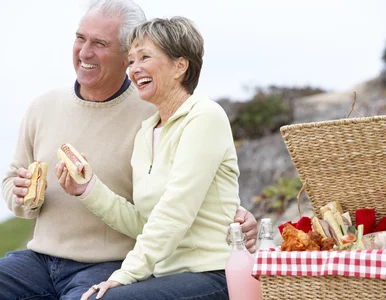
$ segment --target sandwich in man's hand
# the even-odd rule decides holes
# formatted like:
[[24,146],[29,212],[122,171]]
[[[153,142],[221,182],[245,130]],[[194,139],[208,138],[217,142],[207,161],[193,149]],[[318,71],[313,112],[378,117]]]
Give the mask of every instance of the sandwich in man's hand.
[[23,201],[23,205],[31,209],[35,209],[39,207],[43,204],[44,200],[44,196],[47,184],[46,178],[47,176],[47,172],[48,164],[44,162],[35,161],[29,165],[28,170],[32,175],[30,179],[30,184],[27,195],[25,196]]

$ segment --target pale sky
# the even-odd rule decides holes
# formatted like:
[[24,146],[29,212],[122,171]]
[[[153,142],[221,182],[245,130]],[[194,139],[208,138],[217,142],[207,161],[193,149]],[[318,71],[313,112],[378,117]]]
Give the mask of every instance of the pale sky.
[[[266,86],[270,84],[293,86],[309,85],[335,91],[347,90],[359,83],[377,76],[382,68],[381,56],[386,44],[386,0],[326,0],[322,1],[298,0],[197,0],[193,1],[175,0],[138,0],[148,18],[182,15],[193,20],[205,38],[204,64],[198,90],[209,94],[215,100],[225,96],[235,100],[247,100],[255,86]],[[73,84],[75,76],[72,66],[72,45],[76,28],[84,7],[84,1],[78,0],[55,1],[43,0],[0,0],[0,29],[1,33],[0,78],[1,95],[0,126],[0,174],[4,174],[12,156],[20,122],[26,108],[34,97],[51,88]],[[0,200],[0,219],[10,215],[6,210],[4,203]]]

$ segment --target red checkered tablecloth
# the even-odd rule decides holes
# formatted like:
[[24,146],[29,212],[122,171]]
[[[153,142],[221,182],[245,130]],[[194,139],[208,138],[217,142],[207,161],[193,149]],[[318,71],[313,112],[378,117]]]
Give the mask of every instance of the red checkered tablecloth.
[[371,278],[382,279],[386,279],[386,250],[365,250],[361,251],[296,251],[292,252],[282,251],[258,251],[256,254],[256,262],[253,267],[252,275],[257,276],[261,275],[318,276],[333,275],[350,276]]

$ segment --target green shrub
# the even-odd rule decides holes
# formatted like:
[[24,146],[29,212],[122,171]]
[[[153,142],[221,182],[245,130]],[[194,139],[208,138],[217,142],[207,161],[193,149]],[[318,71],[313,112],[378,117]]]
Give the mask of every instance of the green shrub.
[[253,201],[255,205],[259,205],[260,203],[264,202],[265,209],[269,212],[283,213],[288,206],[289,202],[297,197],[299,192],[302,187],[302,183],[298,177],[292,178],[287,178],[281,177],[277,183],[267,186],[263,189],[262,193],[256,196]]
[[0,257],[2,257],[8,252],[13,250],[25,248],[26,244],[31,237],[33,232],[34,224],[34,220],[30,220],[17,218],[12,218],[0,224]]
[[267,95],[260,91],[256,95],[251,101],[243,103],[239,103],[238,113],[231,123],[233,135],[235,140],[239,139],[250,138],[248,139],[258,138],[272,133],[278,130],[282,125],[289,124],[292,120],[292,111],[288,101],[284,100],[280,95],[271,94]]

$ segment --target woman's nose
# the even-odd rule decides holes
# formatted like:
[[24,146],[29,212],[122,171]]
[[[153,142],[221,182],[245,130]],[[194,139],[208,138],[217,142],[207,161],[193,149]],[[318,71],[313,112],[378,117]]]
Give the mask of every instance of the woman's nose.
[[129,72],[133,74],[138,74],[141,70],[140,64],[136,63],[132,63],[129,67]]
[[130,70],[135,73],[138,72],[139,72],[140,68],[138,63],[134,62],[130,65]]

